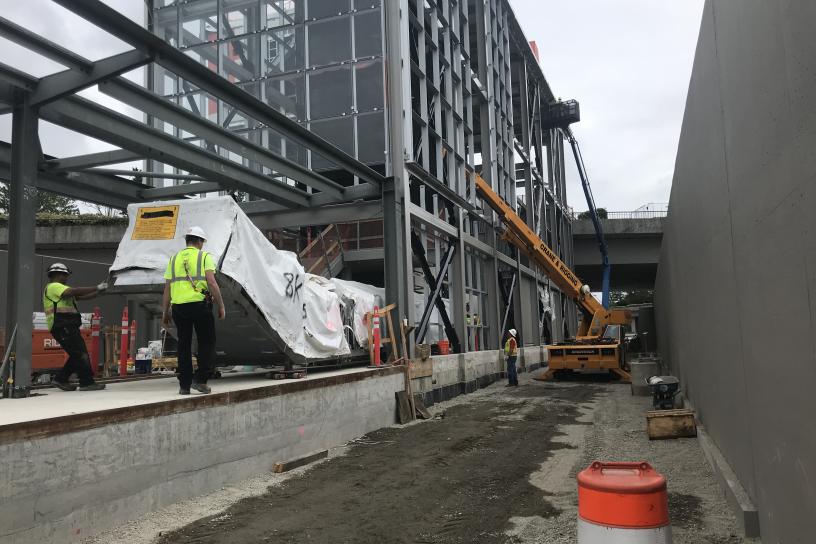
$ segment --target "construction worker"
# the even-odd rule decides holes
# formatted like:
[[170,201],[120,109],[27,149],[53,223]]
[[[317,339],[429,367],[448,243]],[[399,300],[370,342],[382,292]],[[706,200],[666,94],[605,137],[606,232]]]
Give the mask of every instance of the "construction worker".
[[48,327],[53,337],[68,354],[68,359],[61,370],[55,376],[54,384],[61,390],[72,391],[77,389],[76,385],[70,383],[71,374],[77,373],[80,391],[92,391],[105,389],[105,385],[96,383],[93,377],[90,361],[85,342],[80,331],[82,319],[76,304],[76,300],[87,300],[105,292],[109,286],[104,282],[94,287],[69,287],[66,283],[71,273],[68,267],[61,263],[54,263],[47,270],[48,281],[43,294],[43,305]]
[[507,386],[519,386],[516,365],[518,350],[518,346],[516,338],[517,333],[516,329],[509,329],[508,334],[508,338],[503,349],[507,358],[507,372],[508,382]]
[[[206,383],[212,370],[215,357],[215,323],[212,310],[214,302],[218,309],[218,320],[225,319],[225,310],[220,290],[215,278],[215,265],[212,255],[202,250],[207,234],[199,227],[193,226],[185,234],[186,247],[171,258],[166,269],[162,322],[166,329],[171,326],[171,317],[170,308],[172,303],[172,319],[177,329],[180,394],[189,396],[191,388],[202,393],[210,393],[211,389]],[[196,333],[198,346],[197,357],[198,366],[194,377],[192,365],[192,338],[193,328]]]

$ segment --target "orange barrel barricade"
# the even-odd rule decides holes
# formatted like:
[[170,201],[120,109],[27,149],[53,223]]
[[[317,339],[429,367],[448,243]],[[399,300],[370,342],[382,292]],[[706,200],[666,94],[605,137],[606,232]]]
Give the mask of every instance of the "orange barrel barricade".
[[374,366],[381,366],[381,335],[380,324],[379,307],[375,306],[374,308],[372,324],[373,346],[374,351],[373,354],[373,362]]
[[92,337],[90,354],[91,372],[95,376],[99,366],[100,354],[100,345],[101,311],[99,307],[95,307],[91,323],[91,333]]
[[578,532],[578,544],[671,544],[672,540],[668,506],[666,479],[646,462],[595,462],[577,475],[579,509]]
[[121,341],[121,345],[119,363],[119,376],[127,376],[127,366],[129,350],[129,323],[128,308],[125,306],[122,316]]

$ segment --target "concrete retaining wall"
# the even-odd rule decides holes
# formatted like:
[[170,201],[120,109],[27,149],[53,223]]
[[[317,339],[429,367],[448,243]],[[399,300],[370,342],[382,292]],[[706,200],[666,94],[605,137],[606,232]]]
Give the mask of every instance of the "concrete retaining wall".
[[658,274],[655,303],[661,350],[710,436],[758,510],[763,543],[813,542],[816,531],[816,436],[813,420],[813,394],[816,387],[816,186],[816,46],[816,2],[779,0],[746,1],[706,1],[679,146]]
[[[501,350],[493,350],[432,357],[433,371],[432,376],[412,379],[413,392],[417,395],[421,395],[424,403],[429,406],[478,389],[506,377],[506,366],[505,357]],[[517,364],[519,372],[530,372],[544,366],[546,362],[546,351],[545,346],[521,347]]]
[[[125,422],[113,422],[77,432],[59,433],[33,440],[25,439],[21,432],[0,434],[0,539],[4,544],[59,543],[71,542],[184,499],[209,492],[251,476],[269,471],[274,463],[290,460],[338,445],[395,422],[395,392],[404,390],[404,375],[400,369],[386,369],[343,380],[314,380],[188,399],[195,406],[182,412],[186,400],[169,402],[167,415],[128,420],[128,413],[120,415]],[[45,423],[31,432],[40,432],[49,426]],[[285,385],[298,386],[287,392]]]

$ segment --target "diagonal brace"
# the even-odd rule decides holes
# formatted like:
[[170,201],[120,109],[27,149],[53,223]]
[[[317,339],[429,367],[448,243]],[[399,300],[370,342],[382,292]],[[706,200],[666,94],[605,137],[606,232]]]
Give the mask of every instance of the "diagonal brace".
[[416,333],[417,342],[421,343],[426,335],[432,309],[435,305],[443,321],[444,327],[454,353],[461,353],[461,346],[456,331],[450,320],[443,302],[440,296],[444,278],[453,260],[456,244],[450,244],[444,256],[441,268],[438,277],[434,277],[426,258],[426,253],[419,236],[412,229],[411,236],[412,248],[420,263],[427,282],[432,291],[431,296],[425,308]]

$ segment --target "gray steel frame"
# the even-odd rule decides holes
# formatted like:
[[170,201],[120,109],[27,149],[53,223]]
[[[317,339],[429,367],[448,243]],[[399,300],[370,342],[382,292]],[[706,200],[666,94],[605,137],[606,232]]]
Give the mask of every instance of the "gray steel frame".
[[[18,325],[18,339],[30,338],[30,298],[16,296],[36,288],[30,268],[33,262],[34,192],[37,188],[120,209],[132,203],[225,190],[244,191],[261,200],[241,204],[265,228],[383,218],[386,298],[398,304],[396,319],[416,323],[413,306],[414,271],[410,239],[412,228],[420,232],[431,267],[438,271],[443,264],[443,247],[455,248],[448,275],[455,329],[462,340],[468,338],[465,314],[471,292],[487,294],[479,311],[489,337],[481,343],[486,348],[500,347],[502,317],[497,299],[499,263],[514,267],[519,275],[516,289],[533,288],[547,280],[497,237],[498,220],[476,197],[471,177],[478,171],[511,205],[526,213],[527,221],[570,265],[572,261],[570,216],[566,207],[563,140],[559,131],[543,129],[542,113],[554,97],[506,0],[392,0],[382,3],[386,105],[386,177],[356,159],[97,0],[53,0],[134,48],[98,61],[87,60],[1,17],[0,34],[65,66],[67,70],[38,79],[10,66],[0,65],[0,112],[13,111],[13,145],[0,143],[0,178],[11,183],[8,331]],[[238,113],[325,158],[355,178],[357,184],[347,187],[163,99],[154,93],[119,76],[133,68],[154,63],[230,106],[230,117]],[[113,151],[61,158],[42,156],[37,135],[37,119],[43,119],[122,147]],[[138,175],[174,177],[187,183],[173,187],[156,187],[132,181],[127,170],[97,167],[147,159],[183,170],[175,175],[151,171]],[[144,113],[144,123],[75,96],[75,92],[93,85]],[[25,395],[30,384],[30,341],[17,341],[16,395]],[[206,143],[204,147],[165,134],[153,121],[165,122],[189,132]],[[538,321],[519,315],[516,321],[522,339],[538,339],[531,326]],[[239,163],[220,153],[222,149],[240,157]],[[525,190],[521,203],[516,199],[516,186]]]

